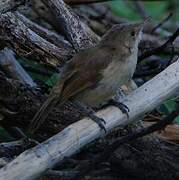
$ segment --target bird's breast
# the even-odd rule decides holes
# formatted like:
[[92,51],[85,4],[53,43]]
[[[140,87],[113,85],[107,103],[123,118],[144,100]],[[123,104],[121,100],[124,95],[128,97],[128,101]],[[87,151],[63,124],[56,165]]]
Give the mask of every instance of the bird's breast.
[[102,80],[100,81],[100,85],[101,84],[108,87],[109,91],[110,91],[111,88],[111,91],[115,91],[121,86],[127,83],[131,78],[134,72],[136,66],[137,60],[134,59],[136,58],[130,57],[127,60],[123,61],[115,61],[113,62],[102,72],[103,76]]
[[87,105],[91,106],[92,107],[98,107],[114,96],[118,88],[123,85],[127,83],[131,78],[134,72],[137,60],[135,62],[135,59],[129,59],[126,61],[114,61],[110,63],[106,69],[101,72],[102,74],[102,78],[97,84],[94,88],[90,89],[90,88],[83,92],[78,98],[78,100],[79,100]]

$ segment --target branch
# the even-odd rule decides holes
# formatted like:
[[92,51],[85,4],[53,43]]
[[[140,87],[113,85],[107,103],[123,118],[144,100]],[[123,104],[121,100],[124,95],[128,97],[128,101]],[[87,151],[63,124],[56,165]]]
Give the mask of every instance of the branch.
[[69,41],[73,44],[74,48],[78,51],[81,49],[83,49],[93,45],[98,42],[99,39],[97,35],[86,25],[82,22],[81,22],[79,18],[71,9],[71,8],[66,5],[63,1],[64,0],[42,0],[46,6],[50,9],[55,18],[56,18],[59,25],[62,29],[63,32],[66,36]]
[[[85,118],[82,120],[72,124],[56,135],[44,142],[31,149],[24,152],[19,156],[11,162],[4,167],[0,169],[0,180],[6,179],[10,180],[17,179],[23,179],[30,180],[37,178],[46,171],[50,168],[54,167],[57,163],[61,163],[65,157],[69,157],[78,152],[81,148],[99,138],[105,134],[100,129],[97,124],[92,121],[88,118]],[[123,103],[127,105],[130,109],[129,116],[129,120],[117,107],[109,107],[98,112],[97,115],[105,119],[107,132],[109,132],[116,127],[120,126],[124,126],[135,121],[137,119],[138,119],[146,113],[152,110],[159,105],[165,100],[172,96],[175,92],[179,90],[179,60],[178,60],[167,68],[162,72],[139,88],[127,96]]]
[[48,172],[44,175],[48,177],[47,180],[49,177],[50,176],[58,178],[71,177],[75,176],[78,172],[79,171],[62,171],[52,170],[48,170],[50,171],[46,171]]
[[5,1],[1,1],[0,4],[0,15],[2,12],[2,14],[7,12],[8,11],[16,10],[17,7],[21,5],[26,5],[24,4],[28,1],[26,0],[7,0]]
[[167,47],[167,45],[173,43],[174,40],[178,37],[179,33],[179,27],[168,40],[163,44],[159,47],[156,48],[149,51],[146,51],[145,53],[138,57],[138,62],[140,62],[144,59],[153,55],[155,55],[161,53],[161,51]]
[[144,4],[140,1],[134,1],[133,3],[137,11],[141,17],[141,18],[146,19],[148,16],[149,18],[149,16],[145,10]]
[[4,40],[13,46],[13,47],[18,55],[20,50],[20,55],[26,56],[30,54],[30,55],[33,54],[38,60],[38,58],[42,61],[49,64],[54,65],[62,63],[70,56],[71,52],[69,52],[69,50],[64,47],[65,48],[60,48],[51,43],[44,39],[40,36],[27,27],[23,22],[12,13],[9,12],[0,16],[0,39]]
[[[147,34],[143,34],[142,37],[142,39],[139,44],[139,49],[143,51],[144,50],[150,51],[150,49],[155,49],[161,46],[166,42],[165,40],[158,37],[158,36]],[[167,54],[173,54],[173,53],[177,55],[179,55],[179,44],[176,40],[173,44],[173,48],[170,47],[172,46],[169,46],[165,47],[162,51],[162,53]],[[145,54],[145,53],[146,52],[142,53]],[[140,54],[139,57],[141,56]]]
[[31,142],[26,139],[21,139],[19,140],[9,142],[1,143],[0,144],[0,156],[3,157],[7,157],[11,159],[14,157],[12,156],[16,156],[21,153],[25,150],[33,146],[35,144]]
[[138,129],[131,133],[126,136],[120,137],[116,139],[111,143],[107,145],[102,153],[93,159],[89,163],[89,160],[85,165],[84,163],[78,167],[78,169],[82,169],[72,177],[71,180],[81,179],[83,177],[92,170],[100,163],[107,160],[111,155],[114,151],[115,151],[122,145],[131,141],[133,141],[140,137],[148,135],[156,131],[163,129],[168,125],[172,123],[174,120],[179,114],[179,106],[177,109],[172,112],[167,116],[158,122],[152,125],[145,128]]
[[47,7],[42,1],[43,0],[31,0],[32,10],[33,13],[33,10],[38,17],[46,22],[51,25],[53,29],[57,32],[61,32],[61,26],[58,25],[60,24],[57,24],[56,20],[50,11]]
[[16,59],[12,50],[8,48],[4,48],[4,49],[0,51],[0,65],[5,72],[6,70],[6,72],[10,77],[14,79],[19,80],[25,84],[27,84],[31,87],[36,87],[37,85],[27,73],[22,67]]
[[43,27],[37,24],[26,17],[22,14],[18,12],[15,12],[16,17],[20,19],[28,28],[32,30],[43,38],[47,40],[55,45],[60,48],[65,48],[69,50],[70,51],[72,51],[72,46],[69,42],[65,40],[63,36],[61,36],[58,34]]
[[5,117],[1,122],[1,126],[5,127],[6,128],[17,126],[25,129],[35,113],[39,107],[40,104],[45,100],[45,96],[36,88],[29,88],[29,86],[23,84],[19,81],[12,79],[8,79],[4,74],[0,72],[0,82],[1,86],[0,91],[0,114],[2,113]]
[[165,23],[173,16],[173,13],[169,13],[168,16],[167,16],[160,22],[152,29],[151,34],[152,34]]

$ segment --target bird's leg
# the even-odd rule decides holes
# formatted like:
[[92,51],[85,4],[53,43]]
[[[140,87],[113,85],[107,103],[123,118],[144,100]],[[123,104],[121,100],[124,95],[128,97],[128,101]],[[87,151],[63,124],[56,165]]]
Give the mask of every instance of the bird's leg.
[[123,101],[125,99],[126,95],[124,90],[120,88],[117,90],[116,96],[115,94],[114,99],[110,99],[107,103],[107,105],[110,105],[118,107],[123,113],[127,115],[127,118],[129,118],[129,113],[128,115],[129,109],[125,104],[121,103],[121,101]]
[[78,109],[80,110],[80,111],[83,115],[88,117],[98,124],[100,128],[106,132],[106,128],[105,128],[104,124],[106,124],[105,120],[96,116],[95,113],[95,112],[92,108],[85,105],[78,101],[73,101],[73,106]]
[[107,103],[102,106],[102,108],[103,108],[109,105],[115,106],[119,108],[123,113],[127,115],[127,118],[129,118],[129,113],[128,115],[129,111],[129,108],[124,104],[114,99],[110,99]]
[[115,96],[114,97],[115,100],[120,101],[124,100],[126,96],[126,94],[122,88],[118,88],[118,89]]
[[112,105],[118,107],[121,111],[127,115],[127,118],[129,118],[129,113],[128,115],[129,109],[125,104],[124,104],[114,99],[110,99],[108,102],[109,105]]

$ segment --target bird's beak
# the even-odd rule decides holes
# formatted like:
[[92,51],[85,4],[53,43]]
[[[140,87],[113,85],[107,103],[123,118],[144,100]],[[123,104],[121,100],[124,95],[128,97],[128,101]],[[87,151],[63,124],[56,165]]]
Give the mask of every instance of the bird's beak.
[[143,25],[147,24],[150,20],[151,22],[151,17],[149,17],[151,16],[147,17],[142,21]]
[[150,21],[150,19],[152,18],[148,17],[146,18],[141,22],[135,24],[136,27],[135,28],[136,32],[140,32],[143,28],[145,25],[146,24]]
[[151,17],[148,17],[146,18],[141,22],[138,23],[138,27],[141,28],[143,28],[151,19]]

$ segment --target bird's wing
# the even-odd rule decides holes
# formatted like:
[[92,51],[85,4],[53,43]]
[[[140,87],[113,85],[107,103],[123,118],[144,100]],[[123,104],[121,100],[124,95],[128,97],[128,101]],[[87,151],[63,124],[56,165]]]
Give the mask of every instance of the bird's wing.
[[[58,95],[60,90],[60,101],[63,102],[67,100],[88,88],[95,86],[99,81],[102,77],[102,70],[104,70],[108,65],[111,61],[111,54],[106,51],[104,52],[97,48],[96,50],[93,47],[91,54],[89,49],[78,54],[70,61],[64,69],[59,80],[53,89],[52,93],[58,93]],[[95,54],[94,53],[94,51],[96,51]]]
[[99,80],[100,80],[102,75],[101,71],[107,67],[107,66],[111,61],[111,55],[106,52],[101,52],[97,49],[92,48],[91,50],[95,51],[95,55],[93,51],[90,54],[90,50],[84,51],[73,57],[63,69],[60,75],[60,77],[57,83],[53,88],[49,96],[49,97],[36,114],[33,119],[30,126],[30,131],[32,132],[36,131],[39,127],[45,120],[53,108],[58,103],[63,103],[67,100],[90,87],[95,86]]

